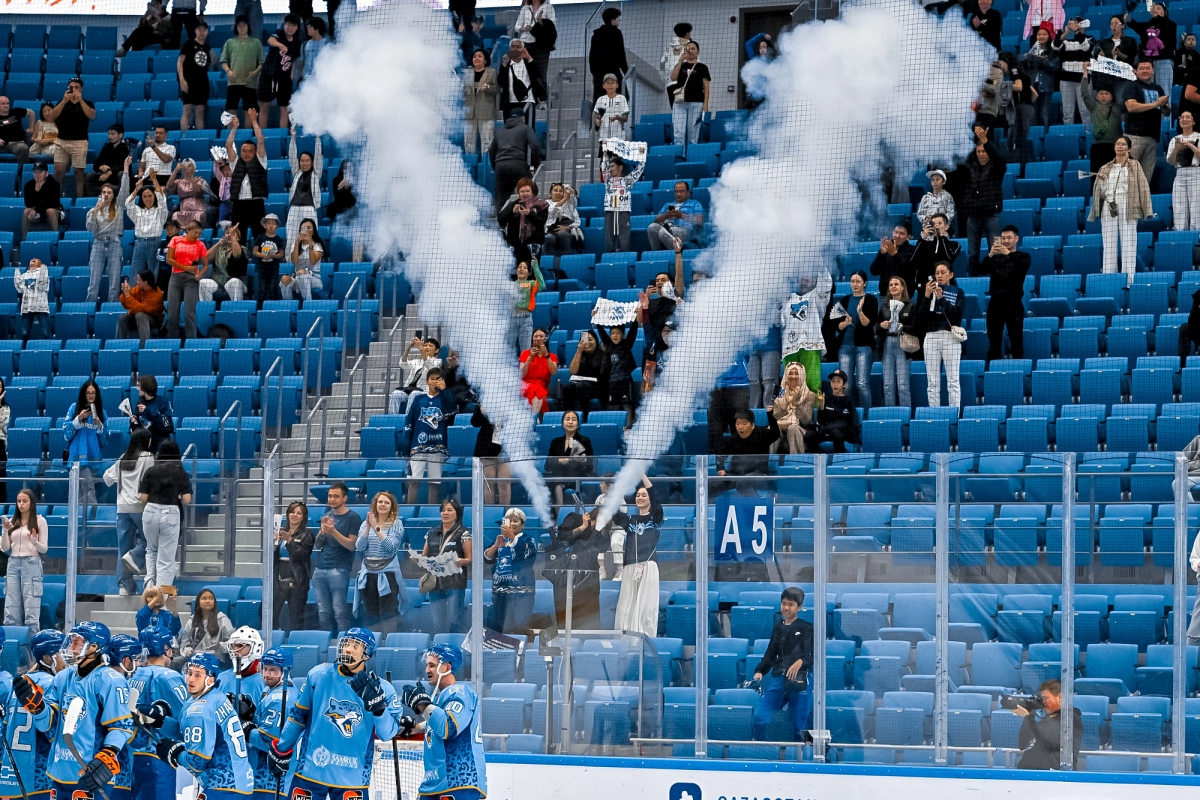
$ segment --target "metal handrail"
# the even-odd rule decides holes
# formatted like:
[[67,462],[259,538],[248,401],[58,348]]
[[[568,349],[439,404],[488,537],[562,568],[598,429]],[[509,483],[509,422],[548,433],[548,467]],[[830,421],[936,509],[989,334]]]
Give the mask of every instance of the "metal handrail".
[[218,457],[222,464],[222,471],[224,471],[225,455],[225,439],[224,434],[226,422],[235,409],[238,411],[237,420],[235,448],[235,471],[240,463],[240,447],[241,441],[240,436],[242,425],[242,416],[240,399],[233,402],[219,421],[219,430]]
[[[187,526],[190,531],[195,529],[195,485],[197,480],[198,458],[198,449],[194,443],[190,443],[181,455],[181,462],[185,461],[190,453],[192,454],[193,501],[188,507],[187,511],[188,521]],[[186,564],[187,538],[182,530],[179,539],[181,548],[180,561],[181,566]]]
[[390,385],[393,378],[392,367],[392,363],[394,344],[394,340],[397,329],[401,329],[406,319],[405,315],[401,315],[396,320],[388,334],[386,362],[385,383],[385,388]]
[[[346,300],[354,291],[356,287],[359,289],[359,303],[358,310],[361,315],[361,310],[362,292],[360,284],[361,276],[355,276],[342,299],[342,311],[346,312],[344,318],[348,323],[349,309],[346,304]],[[355,329],[355,353],[359,348],[359,331],[360,325],[356,320]],[[343,332],[343,339],[345,337]]]
[[[235,400],[219,421],[218,432],[218,454],[220,466],[222,501],[226,510],[225,521],[225,546],[222,551],[223,561],[223,573],[228,574],[236,543],[236,482],[240,469],[240,452],[242,421],[241,405],[240,400]],[[232,473],[228,475],[225,470],[225,436],[226,422],[235,409],[237,410],[235,437],[235,461]]]
[[[350,446],[351,432],[351,422],[350,418],[352,394],[351,393],[357,371],[365,358],[360,353],[353,366],[347,379],[346,410],[343,457],[348,459]],[[324,441],[324,431],[323,429],[322,442]]]
[[[275,440],[277,444],[282,438],[283,398],[282,356],[277,356],[267,371],[263,374],[260,389],[261,403],[265,413],[268,409],[269,376],[279,366],[279,389],[278,394],[276,436]],[[264,435],[268,427],[264,426]],[[269,416],[264,413],[268,420]]]
[[309,413],[305,421],[306,429],[306,443],[304,463],[304,497],[308,495],[312,447],[311,437],[314,418],[318,409],[322,410],[321,455],[322,463],[324,458],[325,422],[324,406],[327,396],[318,397],[317,402]]
[[308,383],[308,369],[311,338],[315,330],[319,327],[318,344],[317,378],[316,383],[317,395],[320,396],[322,385],[321,381],[322,375],[325,335],[325,316],[319,316],[312,324],[303,339],[302,375],[304,405],[307,409],[307,400],[309,388]]

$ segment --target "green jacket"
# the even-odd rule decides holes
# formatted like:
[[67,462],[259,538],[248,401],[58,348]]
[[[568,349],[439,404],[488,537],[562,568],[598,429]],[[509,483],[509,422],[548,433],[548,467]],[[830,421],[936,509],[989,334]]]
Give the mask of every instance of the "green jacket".
[[1089,112],[1093,129],[1093,143],[1115,143],[1116,139],[1121,135],[1123,110],[1119,104],[1114,100],[1107,103],[1102,103],[1095,99],[1088,77],[1084,77],[1080,83],[1080,92],[1084,103]]
[[536,305],[536,296],[538,291],[545,289],[545,283],[536,258],[530,260],[530,267],[533,274],[533,279],[517,282],[518,296],[516,304],[516,309],[521,312],[532,312]]

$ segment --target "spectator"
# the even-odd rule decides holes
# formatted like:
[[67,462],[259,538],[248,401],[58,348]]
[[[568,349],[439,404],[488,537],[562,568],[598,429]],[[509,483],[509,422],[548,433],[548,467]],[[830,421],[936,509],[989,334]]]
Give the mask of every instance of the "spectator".
[[414,336],[410,343],[409,354],[416,350],[418,356],[406,359],[405,364],[409,372],[406,384],[393,391],[389,400],[389,414],[406,414],[409,407],[411,396],[427,390],[427,376],[429,371],[435,368],[441,368],[442,362],[439,356],[441,347],[440,342],[431,336],[422,340],[420,336]]
[[477,403],[477,398],[459,363],[457,351],[450,349],[447,354],[443,375],[446,385],[446,392],[452,401],[457,413],[466,412],[470,406]]
[[230,662],[227,643],[233,631],[233,626],[224,612],[219,611],[215,594],[210,588],[204,588],[197,595],[193,602],[191,618],[180,634],[180,654],[175,662],[180,665],[193,655],[206,653],[215,656],[223,665]]
[[529,124],[533,125],[533,111],[536,104],[546,99],[546,87],[542,77],[534,66],[532,56],[519,39],[512,39],[509,50],[502,59],[498,77],[500,110],[507,120],[515,111],[519,111]]
[[242,246],[240,232],[237,226],[222,222],[223,236],[209,252],[210,274],[199,282],[199,298],[204,301],[217,301],[218,308],[223,300],[241,301],[248,291],[245,283],[248,279],[248,260],[245,250]]
[[265,214],[260,223],[263,230],[254,240],[254,244],[251,254],[256,259],[256,279],[255,298],[260,304],[269,299],[280,299],[279,264],[287,258],[288,251],[284,238],[277,235],[279,219],[275,213]]
[[156,285],[163,290],[165,297],[169,288],[172,270],[167,260],[167,252],[175,239],[182,236],[183,232],[178,221],[168,218],[162,227],[162,238],[159,242],[154,255],[157,268]]
[[684,45],[683,54],[672,70],[668,91],[674,99],[672,117],[674,144],[685,146],[685,156],[687,145],[698,142],[700,127],[709,104],[711,76],[708,67],[699,60],[700,44],[692,39]]
[[147,584],[143,590],[142,597],[145,604],[137,613],[135,618],[138,632],[151,627],[161,627],[170,631],[177,638],[181,632],[182,627],[180,619],[173,611],[165,608],[166,596],[157,586]]
[[[476,0],[450,0],[449,5],[450,16],[452,27],[459,33],[465,33],[467,24],[475,19]],[[482,17],[479,17],[481,23],[483,21]]]
[[290,260],[294,270],[292,275],[282,275],[279,283],[283,300],[291,300],[297,291],[306,302],[323,293],[320,268],[324,252],[324,245],[318,231],[315,219],[304,219],[300,224],[295,242],[291,250]]
[[362,524],[356,538],[356,551],[362,554],[362,563],[356,581],[356,612],[359,599],[363,602],[365,622],[375,631],[385,634],[395,632],[401,625],[400,616],[408,606],[405,585],[401,576],[398,557],[404,545],[404,526],[399,517],[398,503],[390,492],[384,491],[376,494],[372,501],[366,520]]
[[1114,273],[1118,272],[1118,246],[1120,250],[1120,269],[1127,274],[1129,285],[1133,283],[1136,270],[1137,250],[1137,221],[1153,215],[1148,181],[1139,164],[1132,156],[1132,144],[1129,136],[1119,136],[1114,145],[1114,159],[1100,169],[1094,183],[1092,205],[1088,218],[1090,222],[1100,218],[1103,238],[1103,273]]
[[1186,86],[1190,81],[1197,66],[1200,62],[1200,54],[1196,50],[1197,36],[1193,33],[1186,33],[1182,39],[1182,45],[1177,52],[1173,70],[1174,85]]
[[[265,214],[265,201],[269,193],[267,171],[267,162],[265,142],[257,113],[253,108],[246,111],[255,137],[254,141],[246,140],[240,147],[231,177],[230,194],[232,202],[230,221],[239,225],[241,230],[256,236],[263,231],[259,225]],[[234,151],[234,140],[239,126],[235,116],[230,124],[230,128],[226,143],[226,149],[231,155]]]
[[849,382],[857,385],[859,405],[863,407],[872,407],[872,400],[870,382],[870,372],[876,340],[876,327],[880,314],[878,298],[865,292],[867,276],[865,272],[857,271],[850,278],[852,293],[841,298],[840,305],[845,314],[838,322],[840,346],[838,356],[840,369],[849,375]]
[[530,178],[531,160],[540,161],[543,152],[531,127],[525,124],[521,110],[516,108],[506,115],[504,126],[496,131],[489,146],[488,154],[494,166],[495,180],[494,206],[498,213],[513,192],[520,178]]
[[792,293],[782,309],[781,315],[783,364],[785,372],[788,365],[797,363],[803,366],[809,389],[815,393],[820,391],[820,364],[826,348],[821,328],[833,284],[827,269],[823,269],[814,287],[802,295],[796,291]]
[[622,511],[612,515],[612,525],[623,531],[619,564],[620,587],[613,629],[639,632],[649,638],[658,634],[659,570],[655,558],[664,517],[662,506],[648,477],[643,474],[642,485],[635,491],[634,502],[637,513],[632,515]]
[[305,26],[306,40],[302,45],[300,63],[293,68],[293,76],[301,81],[311,73],[319,52],[329,43],[326,22],[319,17],[309,15],[297,14],[302,19],[306,19]]
[[986,314],[989,345],[987,361],[1003,358],[1003,344],[1004,332],[1007,327],[1010,354],[1013,359],[1023,359],[1024,282],[1031,265],[1030,254],[1018,251],[1019,233],[1017,226],[1009,224],[1003,227],[1001,234],[992,244],[988,256],[981,261],[976,271],[976,276],[989,275],[989,301]]
[[806,436],[805,448],[811,452],[819,452],[820,445],[827,442],[832,444],[833,453],[847,453],[846,444],[859,444],[861,440],[861,425],[856,408],[846,391],[848,380],[846,374],[839,369],[831,373],[829,377],[830,393],[818,395],[817,427]]
[[11,409],[6,400],[6,382],[0,377],[0,504],[7,504],[7,485],[6,481],[7,473],[7,441],[8,431],[11,420]]
[[617,76],[611,73],[604,76],[603,85],[605,94],[595,100],[593,112],[593,126],[598,131],[597,138],[601,141],[609,139],[627,140],[627,125],[630,114],[629,104],[625,96],[617,93],[619,82]]
[[687,181],[677,181],[674,185],[674,202],[665,204],[654,221],[647,227],[647,235],[651,250],[675,250],[677,245],[697,247],[701,245],[704,222],[704,210],[700,203],[692,198],[691,187]]
[[980,98],[976,105],[976,118],[975,125],[989,131],[996,127],[1005,128],[1016,113],[1013,98],[1013,86],[1006,58],[1011,58],[1011,54],[1001,53],[990,66],[988,75],[981,90]]
[[923,297],[916,302],[918,318],[925,332],[924,345],[929,407],[941,406],[941,367],[945,364],[949,403],[954,408],[961,407],[960,366],[962,337],[956,335],[956,331],[961,332],[964,296],[957,286],[951,266],[945,262],[940,262],[935,269],[934,278],[925,284]]
[[316,593],[320,628],[332,633],[348,630],[352,621],[347,595],[358,533],[362,525],[362,520],[357,513],[347,507],[348,490],[345,484],[339,481],[332,484],[327,494],[328,511],[322,518],[314,546],[312,587]]
[[26,344],[30,340],[35,323],[40,329],[40,338],[50,338],[49,323],[49,298],[50,279],[48,270],[38,258],[31,258],[26,271],[14,273],[14,283],[16,291],[21,297],[20,310],[22,318],[22,339]]
[[131,270],[135,275],[148,270],[158,270],[158,265],[156,256],[169,211],[166,196],[152,177],[149,185],[142,186],[136,193],[128,195],[125,201],[126,213],[134,224],[134,233],[135,237],[131,262]]
[[1036,102],[1037,92],[1033,87],[1031,79],[1013,53],[1005,52],[1000,55],[1000,62],[1005,65],[1013,103],[1009,117],[1009,123],[1007,147],[1010,155],[1019,162],[1026,163],[1034,158],[1033,148],[1029,140],[1029,132],[1036,114]]
[[1140,163],[1142,171],[1148,183],[1152,178],[1158,154],[1158,142],[1163,117],[1171,117],[1170,94],[1153,81],[1154,73],[1154,63],[1143,59],[1136,68],[1137,81],[1126,83],[1120,96],[1120,101],[1125,111],[1124,127],[1126,136],[1131,140],[1129,157]]
[[562,386],[563,405],[566,410],[588,413],[591,399],[595,399],[603,406],[607,398],[606,387],[604,383],[607,359],[594,334],[590,331],[581,331],[579,343],[570,363],[570,382]]
[[520,354],[519,361],[521,365],[522,395],[530,404],[536,417],[540,419],[548,403],[550,380],[557,373],[558,365],[557,355],[550,352],[547,345],[548,335],[544,329],[538,328],[533,331],[531,347]]
[[117,319],[117,337],[122,339],[131,337],[131,333],[135,328],[143,348],[153,332],[157,331],[162,325],[164,314],[163,291],[156,286],[153,273],[148,270],[143,270],[135,276],[136,285],[130,286],[128,278],[122,277],[120,302],[127,313]]
[[1047,19],[1036,31],[1030,49],[1019,58],[1019,65],[1028,76],[1036,97],[1034,104],[1035,113],[1032,121],[1041,126],[1050,125],[1049,104],[1054,90],[1054,79],[1059,70],[1060,58],[1052,46],[1054,35],[1054,23]]
[[[968,266],[972,269],[978,264],[981,240],[990,241],[999,235],[999,216],[1003,209],[1003,194],[1002,185],[1006,169],[1006,164],[982,127],[976,127],[975,132],[978,140],[973,152],[962,169],[965,186],[961,209],[967,220],[968,248]],[[915,278],[919,282],[925,278],[919,268]]]
[[545,200],[539,197],[537,184],[528,178],[521,178],[516,184],[516,196],[506,202],[497,215],[497,220],[504,230],[505,240],[513,249],[517,263],[534,260],[545,240],[545,229],[549,206]]
[[60,183],[64,178],[68,169],[73,169],[76,187],[76,197],[84,197],[89,122],[96,117],[94,106],[82,97],[83,81],[78,77],[70,79],[62,100],[46,116],[57,125],[58,133],[54,155],[55,177]]
[[4,151],[17,157],[17,173],[21,173],[30,153],[28,142],[28,135],[24,126],[26,121],[31,129],[35,123],[35,116],[32,110],[19,107],[12,107],[9,98],[0,95],[0,147]]
[[760,58],[768,61],[772,61],[777,57],[778,52],[771,34],[759,33],[744,43],[744,48],[748,61]]
[[[243,15],[235,18],[235,36],[225,41],[220,56],[220,64],[228,79],[228,84],[225,110],[236,115],[239,104],[245,109],[247,121],[251,123],[250,114],[253,110],[256,115],[259,101],[256,89],[260,73],[264,66],[264,52],[261,40],[251,36],[248,18]],[[232,148],[227,145],[227,150],[232,153]]]
[[290,131],[289,148],[289,167],[294,177],[289,192],[289,209],[287,225],[287,245],[289,249],[293,246],[301,223],[305,219],[318,219],[321,205],[321,191],[320,187],[324,166],[322,139],[316,136],[313,150],[297,154],[296,135],[294,125]]
[[816,396],[809,388],[804,366],[797,362],[792,362],[786,367],[782,386],[772,405],[772,415],[780,431],[779,442],[786,445],[788,453],[793,454],[805,453],[804,438],[812,424],[813,412]]
[[169,15],[162,0],[149,0],[147,9],[139,20],[135,28],[115,52],[116,57],[121,58],[129,52],[144,50],[155,45],[165,46],[171,29]]
[[185,235],[176,237],[168,243],[167,263],[171,267],[172,275],[168,288],[167,303],[167,318],[168,336],[174,338],[179,336],[181,302],[185,319],[185,333],[189,340],[197,337],[196,316],[196,304],[199,298],[200,282],[209,269],[210,255],[206,245],[200,239],[202,231],[200,223],[192,222],[187,226]]
[[64,465],[80,464],[80,504],[96,505],[95,485],[96,477],[94,471],[102,462],[102,450],[109,437],[108,423],[98,385],[89,378],[80,387],[76,402],[70,406],[62,423],[63,436],[68,448]]
[[217,220],[224,221],[229,219],[232,208],[231,190],[232,178],[232,170],[228,158],[220,157],[214,157],[212,163],[212,175],[209,181],[210,195],[212,203],[216,206]]
[[611,153],[606,142],[601,144],[601,176],[605,186],[605,222],[606,252],[620,251],[627,252],[629,248],[632,186],[640,179],[645,166],[645,160],[636,161],[631,174],[625,176],[625,161],[620,157]]
[[1080,17],[1074,17],[1055,35],[1051,44],[1052,50],[1059,55],[1060,65],[1057,74],[1062,99],[1063,113],[1063,124],[1074,124],[1078,110],[1080,121],[1086,126],[1089,122],[1089,108],[1082,99],[1085,95],[1081,91],[1081,80],[1095,43],[1081,24],[1085,21]]
[[34,224],[45,223],[52,231],[57,232],[61,220],[64,214],[61,203],[61,188],[57,179],[49,175],[47,165],[42,162],[35,162],[33,169],[33,177],[24,185],[24,212],[22,218],[22,241],[27,236],[30,229]]
[[[1181,370],[1187,366],[1187,358],[1192,353],[1193,345],[1200,354],[1200,289],[1192,293],[1192,303],[1188,316],[1188,321],[1181,325],[1178,334],[1178,348]],[[1185,306],[1181,297],[1177,306],[1181,312]]]
[[407,454],[410,477],[407,491],[409,504],[416,504],[420,484],[428,477],[427,488],[429,504],[438,502],[442,468],[448,457],[448,441],[449,427],[456,412],[453,397],[445,392],[445,380],[441,368],[435,367],[428,370],[426,378],[426,392],[413,396],[409,406],[401,441],[400,452]]
[[[282,628],[289,633],[293,630],[306,628],[305,610],[312,572],[311,557],[314,545],[314,537],[308,526],[309,517],[307,504],[299,501],[290,503],[280,525],[274,535],[274,583],[273,628],[278,629]],[[286,626],[281,626],[281,616],[285,603],[288,607],[288,621]]]
[[1124,22],[1142,39],[1137,57],[1143,61],[1151,61],[1153,68],[1153,80],[1169,94],[1174,82],[1173,68],[1178,38],[1176,23],[1168,17],[1166,2],[1153,2],[1150,8],[1150,19],[1144,23],[1133,19],[1130,13],[1125,13]]
[[164,395],[160,395],[157,380],[152,374],[141,374],[137,380],[138,402],[133,411],[130,428],[134,431],[140,429],[149,431],[152,440],[148,449],[152,453],[157,452],[162,443],[170,439],[175,430],[174,426],[172,406]]
[[141,502],[145,504],[142,520],[146,543],[146,585],[158,585],[169,597],[177,594],[174,584],[177,571],[176,556],[182,525],[183,508],[192,502],[191,484],[187,472],[183,469],[179,445],[168,439],[159,446],[155,463],[143,476],[139,488]]
[[640,317],[645,333],[645,342],[661,350],[665,350],[665,344],[662,340],[662,331],[683,299],[684,277],[682,250],[679,242],[675,242],[675,271],[673,283],[670,274],[664,271],[657,274],[644,292],[639,292]]
[[30,128],[31,144],[29,150],[30,155],[40,155],[49,156],[52,160],[56,151],[56,144],[58,136],[58,127],[53,121],[51,115],[55,106],[49,103],[42,103],[39,112],[39,118]]
[[[175,193],[181,202],[174,216],[184,228],[192,221],[198,222],[203,226],[206,220],[208,205],[206,200],[210,193],[207,183],[196,174],[196,165],[193,159],[188,158],[179,162],[169,176],[166,186],[166,193]],[[183,177],[178,177],[181,171]]]
[[440,524],[426,531],[422,557],[431,558],[450,552],[457,554],[456,562],[460,572],[439,577],[426,573],[421,576],[418,587],[428,598],[432,619],[432,631],[439,633],[461,632],[466,630],[465,620],[467,616],[465,598],[473,547],[471,532],[462,525],[463,507],[453,496],[442,500],[440,506]]
[[499,92],[499,80],[495,70],[490,65],[490,56],[482,47],[473,51],[469,57],[471,66],[463,70],[463,91],[466,126],[464,145],[465,153],[488,153],[493,136],[497,112],[496,99]]
[[[557,623],[565,625],[568,612],[567,593],[568,585],[572,585],[570,613],[573,630],[596,630],[601,628],[600,609],[600,568],[603,564],[604,555],[609,549],[610,534],[607,527],[598,530],[593,522],[593,513],[581,512],[582,506],[566,514],[557,530],[550,528],[551,545],[547,552],[542,577],[552,583]],[[576,570],[568,575],[568,569]]]
[[129,169],[132,158],[127,158],[121,177],[119,191],[109,184],[102,185],[96,205],[86,214],[86,228],[94,237],[89,259],[90,275],[86,301],[94,303],[99,299],[101,278],[107,272],[109,284],[108,289],[108,302],[116,302],[120,293],[120,279],[123,260],[122,241],[125,215],[124,208],[130,189]]
[[473,61],[473,53],[478,52],[484,52],[487,57],[484,62],[490,65],[490,60],[482,33],[485,21],[482,15],[474,15],[470,20],[469,26],[464,25],[462,29],[462,39],[460,47],[464,60],[470,65]]
[[[946,181],[946,173],[940,169],[933,169],[925,174],[931,183],[932,191],[928,192],[922,197],[917,210],[917,219],[923,226],[933,214],[940,213],[946,217],[948,224],[952,226],[955,218],[955,205],[953,197],[944,188]],[[906,240],[908,231],[905,222],[905,226]]]
[[1166,160],[1176,168],[1172,192],[1173,226],[1175,230],[1200,230],[1200,136],[1195,127],[1195,119],[1191,111],[1180,113],[1179,121],[1180,133],[1171,139]]
[[15,512],[12,517],[1,517],[0,549],[7,557],[6,599],[4,625],[40,627],[43,570],[42,559],[48,548],[48,536],[46,518],[37,514],[36,501],[32,489],[23,489],[18,491]]
[[[769,474],[770,453],[781,437],[781,431],[771,410],[767,411],[768,426],[756,426],[754,412],[744,408],[735,415],[734,434],[723,441],[721,453],[716,462],[718,476],[732,476],[744,478],[748,476],[764,476]],[[739,496],[755,496],[767,486],[764,480],[753,478],[749,480],[717,481],[713,483],[711,490],[714,496],[733,488]]]
[[[1111,36],[1100,41],[1096,54],[1132,65],[1136,63],[1138,47],[1136,41],[1125,35],[1124,24],[1121,17],[1114,14],[1110,19],[1110,26]],[[1116,91],[1117,83],[1128,83],[1107,75],[1099,75],[1094,82],[1095,88],[1107,88],[1111,91]]]
[[493,565],[492,578],[492,604],[491,613],[485,624],[488,629],[507,634],[524,632],[534,607],[535,592],[534,565],[537,555],[537,545],[524,531],[526,520],[524,512],[517,508],[508,508],[501,522],[501,532],[490,547],[484,551],[484,562]]
[[1080,94],[1088,112],[1093,134],[1089,155],[1091,172],[1098,172],[1099,168],[1113,159],[1116,139],[1121,135],[1121,124],[1123,116],[1123,106],[1115,102],[1111,90],[1107,88],[1094,89],[1091,83],[1088,64],[1084,62],[1082,79],[1080,83]]
[[479,428],[472,456],[482,460],[485,479],[484,492],[486,504],[495,504],[499,498],[499,505],[508,505],[511,499],[511,473],[507,460],[503,457],[498,429],[493,426],[482,407],[477,407],[471,418],[471,426]]
[[754,670],[753,681],[758,682],[768,679],[766,685],[762,687],[763,696],[754,712],[752,723],[752,739],[764,740],[768,724],[785,703],[789,706],[794,740],[801,741],[808,726],[807,720],[811,697],[809,678],[813,656],[813,625],[798,616],[805,594],[799,587],[788,587],[782,591],[780,606],[780,619],[776,620],[764,655]]
[[548,68],[551,52],[556,49],[557,34],[555,9],[550,0],[523,0],[514,28],[516,34],[532,57],[532,63],[544,85],[549,83]]
[[194,38],[195,29],[200,24],[198,16],[203,15],[207,0],[172,0],[170,18],[170,36],[168,43],[171,49],[180,49],[180,43],[186,41],[183,36],[185,30],[188,39]]
[[[909,222],[901,220],[893,228],[892,236],[881,238],[880,250],[870,266],[870,274],[878,276],[877,292],[881,294],[885,293],[892,277],[900,277],[907,286],[915,280],[915,270],[912,262],[916,248],[910,239],[911,231]],[[923,227],[930,221],[927,219],[922,222]],[[957,243],[946,242],[947,247],[951,244]]]
[[624,326],[612,326],[607,333],[602,326],[596,326],[595,330],[604,352],[606,362],[605,386],[608,394],[603,404],[608,408],[624,407],[626,411],[626,429],[632,428],[638,399],[632,376],[633,371],[637,369],[637,364],[633,354],[637,334],[638,322],[634,321],[627,332]]
[[548,483],[552,484],[556,504],[562,506],[564,485],[578,492],[578,480],[593,475],[592,458],[595,454],[590,438],[579,433],[580,419],[578,412],[571,410],[563,412],[562,427],[563,434],[551,440],[544,468],[544,474]]
[[609,6],[602,13],[602,25],[593,32],[588,53],[588,63],[593,82],[593,102],[604,93],[603,80],[605,75],[615,74],[621,82],[629,70],[623,36],[620,27],[621,9]]
[[[118,555],[117,566],[117,578],[120,597],[130,596],[136,593],[136,576],[145,574],[146,539],[143,528],[143,516],[145,504],[141,499],[139,490],[143,476],[155,463],[151,430],[138,428],[132,432],[129,443],[123,455],[104,472],[103,479],[107,486],[117,486],[117,503],[116,526]],[[143,377],[153,380],[153,376],[147,375]]]
[[553,255],[562,255],[581,252],[584,244],[584,236],[577,207],[577,192],[570,184],[556,183],[551,186],[550,202],[547,209],[546,234],[543,247],[543,253]]
[[711,392],[707,426],[707,441],[710,454],[720,454],[723,439],[727,431],[735,430],[736,414],[749,408],[749,380],[746,359],[739,356],[718,380],[715,389]]
[[909,352],[903,346],[902,335],[913,336],[913,307],[904,279],[894,275],[888,282],[885,300],[881,303],[880,320],[878,326],[879,348],[883,364],[883,388],[885,405],[911,408]]
[[299,32],[301,21],[295,14],[285,14],[283,26],[267,39],[268,46],[258,83],[258,100],[259,118],[264,124],[268,122],[271,102],[276,102],[279,108],[279,128],[290,128],[289,111],[290,100],[293,92],[293,77],[294,67],[300,58],[303,39]]
[[517,298],[514,309],[514,315],[516,334],[516,349],[518,353],[528,348],[532,340],[533,328],[532,313],[536,306],[537,293],[545,289],[544,279],[536,259],[522,260],[518,263],[515,276],[517,292]]
[[214,60],[211,49],[206,41],[209,30],[207,22],[200,20],[195,23],[193,36],[181,46],[176,70],[183,107],[180,125],[181,132],[189,130],[192,119],[196,129],[205,129],[207,104],[210,98],[209,69]]
[[992,0],[967,0],[963,4],[963,12],[972,28],[997,51],[1001,50],[1001,36],[1003,21],[1001,14],[992,7]]
[[[124,139],[124,129],[119,123],[115,123],[108,128],[107,140],[98,153],[93,164],[93,171],[88,176],[86,186],[89,196],[98,194],[100,185],[108,184],[116,187],[119,183],[119,175],[127,171],[126,160],[130,158],[129,148]],[[0,126],[0,137],[3,130]],[[1,108],[3,98],[0,99]]]
[[691,41],[692,25],[686,22],[674,24],[672,37],[666,44],[659,63],[659,68],[664,84],[669,83],[671,73],[675,64],[677,64],[682,56],[684,48],[687,42]]

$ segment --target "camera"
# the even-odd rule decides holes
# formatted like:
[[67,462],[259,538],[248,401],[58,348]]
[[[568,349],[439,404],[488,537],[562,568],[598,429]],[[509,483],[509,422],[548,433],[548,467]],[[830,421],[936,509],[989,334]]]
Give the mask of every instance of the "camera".
[[1014,710],[1020,707],[1025,709],[1031,713],[1044,708],[1042,697],[1038,694],[1031,695],[1017,694],[1001,695],[999,702],[1001,709]]

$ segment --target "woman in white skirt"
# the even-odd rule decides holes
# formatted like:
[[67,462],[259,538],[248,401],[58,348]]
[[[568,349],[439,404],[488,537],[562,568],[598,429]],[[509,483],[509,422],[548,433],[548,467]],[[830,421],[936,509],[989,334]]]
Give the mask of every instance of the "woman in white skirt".
[[657,636],[659,599],[659,569],[654,559],[661,532],[663,508],[654,496],[649,478],[643,475],[642,482],[635,495],[636,514],[618,513],[613,516],[611,524],[625,531],[619,578],[621,584],[616,611],[614,629],[624,631],[636,631],[652,638]]
[[1180,133],[1170,140],[1166,160],[1177,168],[1172,191],[1173,227],[1177,230],[1200,230],[1200,135],[1195,128],[1195,119],[1190,111],[1183,111],[1179,118]]
[[1118,247],[1120,254],[1120,270],[1127,275],[1129,284],[1133,283],[1136,270],[1137,246],[1137,222],[1153,214],[1148,182],[1138,162],[1130,157],[1131,140],[1126,136],[1119,136],[1114,145],[1115,158],[1100,168],[1094,184],[1092,204],[1088,220],[1101,220],[1103,253],[1102,272],[1115,274],[1118,270]]
[[296,133],[294,125],[290,130],[289,155],[289,167],[293,178],[289,193],[289,210],[286,223],[286,235],[288,252],[292,250],[302,221],[306,219],[320,219],[318,212],[321,206],[321,181],[323,169],[322,140],[317,136],[312,152],[297,153]]

